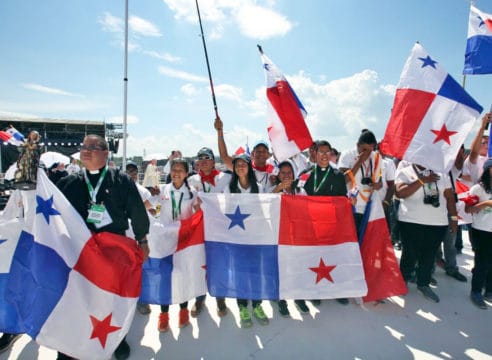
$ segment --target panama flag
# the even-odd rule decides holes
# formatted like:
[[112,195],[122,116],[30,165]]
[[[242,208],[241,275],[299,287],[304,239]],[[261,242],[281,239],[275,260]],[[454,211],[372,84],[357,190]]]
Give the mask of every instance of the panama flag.
[[203,225],[203,214],[200,210],[190,218],[164,225],[157,221],[152,223],[148,236],[150,253],[148,258],[143,267],[141,302],[151,304],[178,304],[192,299],[207,292],[205,277],[206,273]]
[[271,61],[268,57],[261,52],[261,57],[265,71],[267,87],[266,91],[267,99],[268,132],[271,144],[276,157],[279,162],[286,160],[290,157],[301,152],[312,145],[313,141],[310,133],[305,121],[306,112],[302,104],[292,88],[282,73]]
[[140,293],[142,254],[135,241],[126,237],[105,232],[92,235],[84,221],[63,195],[48,179],[45,173],[39,168],[37,180],[35,217],[31,233],[25,229],[21,233],[12,263],[7,288],[6,297],[14,306],[27,333],[39,344],[59,351],[76,358],[89,359],[108,359],[127,333],[133,317],[138,297]]
[[212,296],[251,299],[321,299],[365,296],[367,289],[350,203],[345,197],[316,197],[269,194],[208,194],[202,194],[204,218],[208,289]]
[[465,61],[463,74],[488,74],[492,73],[492,15],[482,12],[473,5],[471,5],[470,10],[468,32],[466,49],[465,54]]
[[17,146],[23,143],[24,139],[24,135],[23,135],[16,129],[12,126],[6,130],[6,134],[7,133],[12,136],[11,137],[11,138],[7,140],[12,144]]
[[382,151],[386,154],[424,166],[438,172],[446,173],[451,169],[460,147],[464,142],[475,121],[482,111],[482,107],[451,77],[441,65],[428,54],[420,44],[416,43],[403,69],[397,89],[390,119],[381,146]]
[[408,291],[400,271],[398,262],[394,252],[387,223],[379,194],[376,190],[372,195],[371,200],[368,204],[369,208],[369,214],[364,225],[365,229],[362,236],[361,251],[368,290],[367,295],[363,298],[364,302],[380,300],[390,297],[400,295],[404,295]]

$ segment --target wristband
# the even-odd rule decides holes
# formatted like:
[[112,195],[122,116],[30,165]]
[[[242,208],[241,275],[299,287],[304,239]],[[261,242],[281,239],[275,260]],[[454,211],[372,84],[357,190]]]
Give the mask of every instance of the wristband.
[[389,206],[391,204],[386,200],[384,200],[383,203]]
[[423,186],[426,184],[419,178],[417,179],[419,183]]
[[148,240],[144,239],[145,240],[141,240],[137,241],[139,245],[148,244]]
[[458,216],[454,215],[449,217],[451,218],[450,219],[453,221],[458,221]]

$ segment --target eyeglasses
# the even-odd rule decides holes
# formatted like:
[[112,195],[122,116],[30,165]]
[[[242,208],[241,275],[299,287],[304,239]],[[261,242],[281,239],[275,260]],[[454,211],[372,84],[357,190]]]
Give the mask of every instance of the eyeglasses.
[[100,151],[104,150],[101,146],[93,145],[83,145],[79,148],[80,152],[81,150],[90,151],[94,151],[98,150]]
[[200,156],[199,155],[198,160],[212,160],[212,157],[211,157],[207,155],[202,155],[204,156]]

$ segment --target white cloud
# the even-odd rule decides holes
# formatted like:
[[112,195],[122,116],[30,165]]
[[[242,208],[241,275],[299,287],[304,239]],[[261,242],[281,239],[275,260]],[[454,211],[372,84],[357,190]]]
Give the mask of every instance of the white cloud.
[[[70,98],[64,98],[56,101],[0,101],[0,109],[8,109],[9,112],[25,113],[30,114],[36,114],[35,117],[62,118],[84,118],[85,114],[95,112],[100,113],[104,113],[108,106],[106,102],[102,101],[96,101],[84,99]],[[92,120],[103,120],[101,119],[96,119],[92,118]]]
[[0,116],[3,117],[12,117],[16,118],[27,119],[37,118],[40,117],[34,114],[31,114],[15,112],[7,111],[1,111],[0,109]]
[[104,31],[110,32],[113,33],[123,33],[124,29],[124,23],[122,19],[114,16],[111,14],[107,12],[105,12],[102,17],[100,17],[98,21],[102,26]]
[[196,96],[201,92],[193,85],[188,83],[188,84],[183,85],[180,89],[181,92],[186,95],[192,97]]
[[242,96],[243,98],[243,92],[241,88],[233,86],[234,85],[224,84],[220,84],[214,87],[214,91],[217,97],[221,97],[230,100],[235,101],[239,103],[243,103]]
[[182,59],[180,57],[174,56],[168,53],[159,53],[155,51],[149,51],[144,50],[142,53],[149,56],[172,63],[177,63],[181,62]]
[[167,76],[177,78],[188,81],[197,82],[208,82],[208,78],[196,75],[183,71],[164,66],[159,66],[158,69],[159,73],[160,73]]
[[235,15],[241,33],[248,37],[262,40],[278,36],[282,36],[289,32],[292,28],[292,23],[284,16],[270,9],[256,5],[247,5],[239,8]]
[[59,89],[32,83],[27,83],[29,84],[22,84],[22,87],[26,89],[48,94],[67,96],[74,97],[83,97],[82,95],[76,94]]
[[[277,36],[282,36],[289,32],[293,26],[287,17],[274,10],[275,1],[266,1],[264,6],[257,5],[255,0],[239,0],[235,1],[225,0],[209,0],[200,2],[200,13],[203,23],[206,23],[206,36],[210,39],[216,39],[222,37],[225,30],[225,26],[232,24],[236,25],[244,36],[257,39],[265,39]],[[166,4],[174,13],[177,20],[183,19],[189,22],[195,23],[198,21],[197,17],[195,1],[191,0],[163,0]]]
[[134,15],[130,15],[128,23],[131,30],[137,34],[144,36],[154,37],[158,37],[162,36],[162,35],[156,25],[155,25],[149,21]]

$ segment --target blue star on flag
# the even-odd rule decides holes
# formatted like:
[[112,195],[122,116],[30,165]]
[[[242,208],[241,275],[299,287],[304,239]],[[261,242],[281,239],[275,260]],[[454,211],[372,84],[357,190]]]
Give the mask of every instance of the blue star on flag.
[[485,23],[481,17],[479,16],[476,17],[480,20],[479,27],[483,26]]
[[270,71],[270,65],[268,64],[264,64],[263,66],[266,71]]
[[423,63],[421,67],[422,68],[427,67],[425,66],[430,66],[436,69],[435,65],[437,62],[438,61],[434,61],[429,55],[425,58],[423,58],[419,57],[418,59],[422,61],[423,61]]
[[52,215],[60,215],[60,214],[57,210],[53,208],[53,196],[46,200],[37,195],[36,198],[37,203],[36,214],[41,213],[42,213],[45,218],[46,221],[49,225],[49,216]]
[[0,239],[0,245],[8,240],[6,239]]
[[244,222],[244,218],[245,219],[251,215],[252,214],[249,214],[241,213],[239,205],[238,205],[234,213],[225,214],[231,221],[231,222],[228,228],[229,229],[237,225],[238,226],[245,230]]

